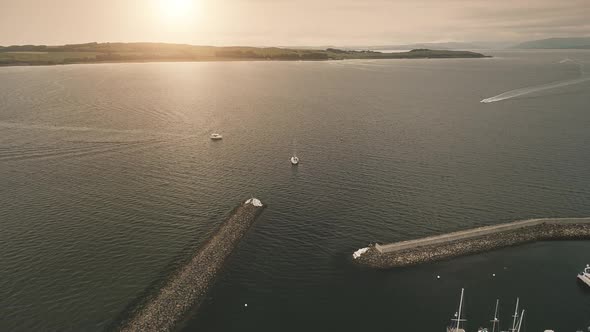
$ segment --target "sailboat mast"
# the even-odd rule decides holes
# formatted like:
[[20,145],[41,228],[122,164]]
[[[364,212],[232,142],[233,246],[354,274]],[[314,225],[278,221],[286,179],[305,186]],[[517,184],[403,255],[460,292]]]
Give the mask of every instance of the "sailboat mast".
[[496,332],[496,327],[499,322],[498,317],[497,319],[498,315],[499,299],[497,299],[495,308],[495,312],[493,320],[492,319],[493,324],[492,328],[492,332]]
[[523,318],[525,313],[525,310],[523,309],[521,314],[519,323],[518,324],[518,330],[516,331],[520,332],[522,325]]
[[456,331],[458,331],[460,327],[461,316],[463,300],[464,292],[464,288],[462,288],[461,292],[461,296],[460,301],[458,315],[457,320],[457,324]]
[[511,330],[512,332],[516,332],[516,326],[518,315],[519,298],[517,298],[515,310],[512,328]]

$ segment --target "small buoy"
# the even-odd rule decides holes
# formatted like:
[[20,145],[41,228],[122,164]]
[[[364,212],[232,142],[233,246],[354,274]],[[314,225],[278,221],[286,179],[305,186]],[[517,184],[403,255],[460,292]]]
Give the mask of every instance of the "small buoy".
[[437,279],[440,279],[440,275],[437,275]]
[[246,308],[248,306],[246,302],[244,305]]
[[497,275],[494,273],[491,275],[494,277]]

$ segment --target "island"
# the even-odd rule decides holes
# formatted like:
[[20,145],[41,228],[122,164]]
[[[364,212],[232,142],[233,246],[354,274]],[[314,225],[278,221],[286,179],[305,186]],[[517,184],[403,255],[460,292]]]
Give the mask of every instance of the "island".
[[486,56],[477,52],[444,50],[416,49],[407,52],[387,53],[369,50],[348,50],[332,48],[322,49],[297,49],[273,47],[229,47],[199,46],[183,44],[149,43],[88,43],[57,46],[35,45],[0,46],[0,66],[39,65],[56,65],[94,63],[123,62],[176,62],[209,61],[264,60],[335,60],[358,59],[416,59],[439,58],[482,58]]

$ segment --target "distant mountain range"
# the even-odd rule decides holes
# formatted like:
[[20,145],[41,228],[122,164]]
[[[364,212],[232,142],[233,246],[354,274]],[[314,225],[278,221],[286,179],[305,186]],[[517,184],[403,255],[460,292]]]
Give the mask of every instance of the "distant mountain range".
[[578,38],[553,38],[529,41],[520,43],[515,45],[505,42],[488,42],[484,41],[464,42],[421,43],[394,45],[384,45],[357,47],[357,49],[365,49],[378,51],[389,50],[409,50],[418,48],[422,48],[444,50],[465,50],[498,49],[590,49],[590,37],[580,37]]
[[581,38],[553,38],[537,40],[529,41],[518,44],[510,47],[516,49],[590,49],[590,37],[583,37]]
[[590,49],[590,37],[580,37],[576,38],[552,38],[537,40],[523,42],[515,45],[507,43],[478,41],[474,42],[454,42],[432,43],[420,43],[401,45],[382,45],[365,47],[365,49],[373,50],[377,51],[382,50],[409,50],[419,48],[446,50],[463,50],[486,49],[574,49]]
[[318,50],[330,48],[335,48],[347,50],[360,50],[383,51],[406,51],[415,49],[446,50],[462,50],[485,49],[499,48],[509,46],[505,43],[473,42],[427,42],[423,43],[399,44],[366,45],[331,45],[309,46],[284,46],[285,48],[314,49]]
[[373,50],[401,50],[424,49],[452,50],[480,49],[485,48],[480,46],[473,43],[459,42],[443,42],[439,43],[416,43],[412,44],[392,45],[381,45],[368,47],[368,49]]

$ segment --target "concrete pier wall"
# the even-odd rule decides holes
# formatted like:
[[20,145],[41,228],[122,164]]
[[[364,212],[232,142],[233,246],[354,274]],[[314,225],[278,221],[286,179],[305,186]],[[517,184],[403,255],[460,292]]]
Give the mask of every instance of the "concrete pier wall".
[[357,263],[377,268],[389,268],[413,265],[461,256],[536,241],[561,240],[571,240],[590,239],[590,218],[545,218],[518,221],[510,223],[483,227],[441,235],[383,245],[377,244],[371,247],[363,254],[355,259]]
[[219,227],[217,231],[195,253],[191,260],[174,274],[170,278],[152,299],[131,311],[131,317],[123,322],[117,330],[129,332],[170,331],[174,329],[179,321],[183,319],[187,312],[196,310],[206,295],[209,289],[222,269],[224,263],[260,213],[264,207],[258,200],[249,200],[239,205]]
[[590,223],[590,218],[543,218],[539,219],[531,219],[496,225],[482,227],[461,231],[418,239],[387,244],[384,245],[376,244],[375,247],[380,253],[389,253],[413,248],[423,246],[448,243],[451,242],[474,238],[486,235],[490,235],[513,230],[544,224],[562,225],[571,224],[579,224]]

